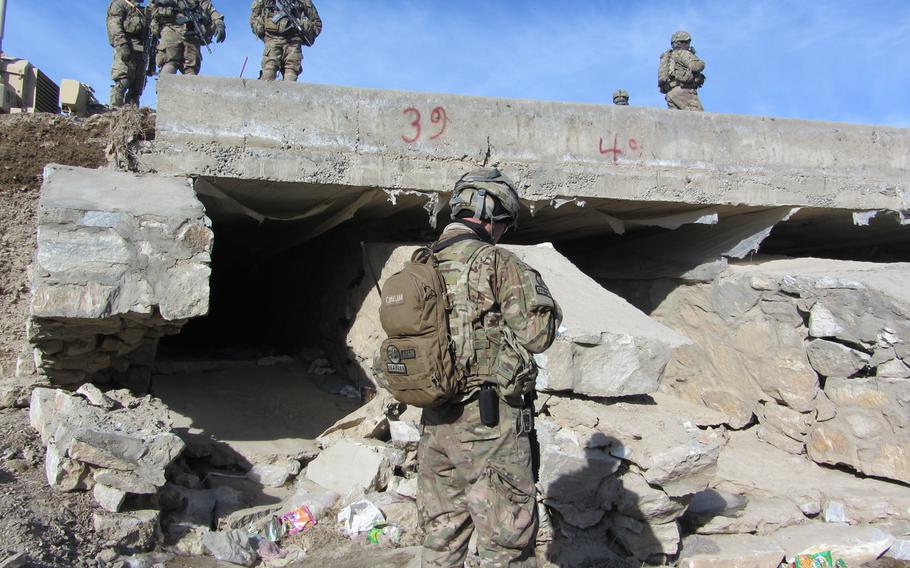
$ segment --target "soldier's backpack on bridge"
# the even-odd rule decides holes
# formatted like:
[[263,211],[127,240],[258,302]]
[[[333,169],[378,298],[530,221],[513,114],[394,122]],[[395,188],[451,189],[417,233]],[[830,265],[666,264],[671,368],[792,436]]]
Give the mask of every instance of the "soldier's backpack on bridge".
[[448,311],[451,307],[445,283],[436,266],[438,262],[431,249],[421,248],[416,251],[401,271],[388,278],[381,291],[380,321],[388,337],[382,344],[376,359],[374,370],[381,385],[401,402],[423,408],[438,406],[454,396],[461,389],[461,373],[456,369],[454,352],[449,330]]
[[668,50],[661,54],[658,72],[658,86],[661,93],[664,94],[668,93],[671,89],[670,84],[672,77],[674,64],[673,59],[671,56],[673,50]]

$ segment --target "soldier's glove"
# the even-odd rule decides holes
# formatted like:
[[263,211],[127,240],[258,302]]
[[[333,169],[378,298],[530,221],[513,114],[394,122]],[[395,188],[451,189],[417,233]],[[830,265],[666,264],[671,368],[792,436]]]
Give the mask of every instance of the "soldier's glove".
[[132,54],[132,50],[129,44],[122,44],[116,48],[116,53],[120,60],[124,62],[128,62],[131,58]]
[[223,22],[220,21],[215,24],[214,38],[217,43],[223,43],[226,38],[226,31]]

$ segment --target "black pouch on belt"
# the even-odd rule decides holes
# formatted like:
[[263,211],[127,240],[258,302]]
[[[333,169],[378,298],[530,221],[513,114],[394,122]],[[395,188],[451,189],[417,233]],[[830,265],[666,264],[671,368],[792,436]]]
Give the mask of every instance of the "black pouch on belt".
[[495,385],[491,383],[486,383],[481,386],[479,394],[480,415],[482,424],[488,427],[493,427],[499,424],[499,397]]

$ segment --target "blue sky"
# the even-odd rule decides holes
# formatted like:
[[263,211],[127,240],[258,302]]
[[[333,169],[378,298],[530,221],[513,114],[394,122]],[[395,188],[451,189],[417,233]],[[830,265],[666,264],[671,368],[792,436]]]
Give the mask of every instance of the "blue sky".
[[[690,30],[699,54],[708,64],[702,98],[707,111],[826,120],[910,127],[910,0],[672,1],[607,2],[600,0],[567,0],[547,2],[532,0],[315,0],[326,27],[316,46],[305,51],[303,80],[328,84],[514,98],[609,103],[613,89],[627,88],[635,105],[665,106],[656,86],[656,64],[674,29]],[[8,0],[7,29],[2,48],[9,54],[30,59],[54,79],[75,78],[94,86],[101,100],[107,100],[111,54],[103,23],[108,0]],[[205,54],[203,74],[238,77],[245,57],[250,57],[245,77],[257,76],[261,47],[247,24],[250,0],[213,0],[227,21],[228,42],[213,46],[214,55]],[[154,89],[148,89],[142,103],[154,104]]]

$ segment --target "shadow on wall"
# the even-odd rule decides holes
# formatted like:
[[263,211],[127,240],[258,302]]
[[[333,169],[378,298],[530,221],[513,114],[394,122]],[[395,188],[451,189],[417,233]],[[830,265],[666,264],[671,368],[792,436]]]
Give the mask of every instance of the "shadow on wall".
[[573,459],[554,464],[562,473],[547,481],[547,463],[542,463],[541,486],[550,524],[543,518],[541,535],[552,529],[552,541],[546,551],[546,560],[561,568],[639,568],[644,560],[659,565],[666,561],[666,556],[651,553],[662,548],[661,543],[644,520],[645,516],[639,508],[640,497],[633,491],[624,487],[621,479],[629,466],[624,461],[614,473],[617,460],[609,455],[611,449],[623,447],[619,440],[598,432],[586,441],[584,451],[585,459],[581,467],[572,467]]

